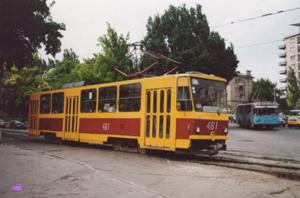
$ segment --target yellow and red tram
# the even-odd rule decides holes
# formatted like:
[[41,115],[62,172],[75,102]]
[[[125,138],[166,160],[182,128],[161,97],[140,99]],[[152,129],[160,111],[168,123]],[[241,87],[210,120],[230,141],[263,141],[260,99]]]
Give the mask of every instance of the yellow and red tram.
[[32,94],[30,98],[29,117],[29,135],[36,136],[54,137],[69,141],[83,142],[93,144],[112,144],[115,149],[136,148],[140,153],[150,149],[173,151],[185,151],[198,152],[207,151],[213,154],[220,150],[225,149],[228,131],[228,115],[226,111],[226,80],[217,76],[198,73],[181,74],[160,76],[93,85],[47,91]]

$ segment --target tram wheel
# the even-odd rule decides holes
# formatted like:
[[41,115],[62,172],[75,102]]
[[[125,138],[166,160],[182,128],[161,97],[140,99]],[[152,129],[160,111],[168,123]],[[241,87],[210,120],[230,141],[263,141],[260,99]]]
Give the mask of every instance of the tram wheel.
[[120,141],[113,141],[112,143],[112,147],[114,151],[120,151],[121,149],[121,145]]
[[137,150],[139,154],[140,152],[140,154],[144,155],[148,152],[146,151],[148,150],[140,148],[139,144],[138,146],[137,144]]

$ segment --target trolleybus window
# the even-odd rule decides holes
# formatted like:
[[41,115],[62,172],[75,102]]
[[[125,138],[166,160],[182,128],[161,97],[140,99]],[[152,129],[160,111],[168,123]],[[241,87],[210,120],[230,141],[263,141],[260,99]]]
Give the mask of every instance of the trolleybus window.
[[131,112],[138,111],[140,110],[141,96],[141,85],[138,83],[135,84],[123,85],[120,86],[120,102],[119,111],[124,112]]
[[99,90],[99,112],[115,112],[116,110],[117,91],[117,87],[115,86],[111,87],[109,87],[101,88]]
[[56,93],[52,94],[52,113],[63,113],[64,99],[64,93]]
[[95,112],[96,108],[96,89],[90,89],[88,90],[82,90],[81,93],[81,112]]
[[253,113],[256,115],[272,115],[277,114],[277,108],[255,108]]
[[191,97],[190,96],[189,87],[187,86],[181,86],[177,88],[177,110],[180,111],[191,111],[192,109]]
[[41,101],[40,104],[40,113],[42,114],[46,114],[50,113],[50,109],[51,95],[49,94],[43,94],[45,95],[41,95],[40,100]]
[[226,112],[226,96],[225,83],[223,82],[209,80],[197,78],[193,78],[191,79],[192,83],[192,92],[194,103],[195,109],[196,111],[211,112]]

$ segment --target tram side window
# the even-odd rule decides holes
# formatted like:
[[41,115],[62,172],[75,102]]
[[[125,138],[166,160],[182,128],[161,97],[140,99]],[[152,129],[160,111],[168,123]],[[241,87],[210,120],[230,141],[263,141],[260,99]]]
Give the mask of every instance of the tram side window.
[[90,89],[88,90],[82,90],[81,93],[81,112],[88,113],[90,113],[95,112],[96,108],[96,89]]
[[165,91],[161,90],[160,95],[160,113],[163,113],[164,111],[164,92]]
[[117,87],[115,86],[111,87],[109,87],[101,88],[99,90],[99,112],[116,112],[116,108],[117,92]]
[[187,86],[180,86],[182,87],[178,87],[177,92],[177,110],[180,111],[191,111],[192,109],[191,97],[190,96],[189,87]]
[[52,96],[52,113],[63,113],[64,99],[64,93],[54,93]]
[[167,112],[170,113],[171,109],[171,91],[172,90],[168,89],[167,94]]
[[151,103],[151,93],[149,90],[147,93],[147,113],[150,113]]
[[136,84],[122,85],[120,87],[120,102],[119,111],[122,112],[133,112],[138,111],[140,110],[141,96],[141,85],[137,83]]
[[40,100],[40,113],[42,114],[46,114],[50,113],[50,107],[51,95],[49,94],[43,94],[45,95],[41,95]]

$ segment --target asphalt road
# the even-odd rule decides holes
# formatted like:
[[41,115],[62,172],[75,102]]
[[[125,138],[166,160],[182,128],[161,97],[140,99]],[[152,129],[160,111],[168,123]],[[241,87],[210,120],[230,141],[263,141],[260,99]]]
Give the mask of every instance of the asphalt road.
[[[70,197],[74,198],[81,197],[171,197],[180,198],[201,197],[300,197],[300,182],[288,180],[265,174],[255,172],[201,164],[201,162],[191,162],[181,157],[171,157],[167,155],[142,155],[135,153],[117,152],[105,147],[84,145],[76,146],[45,142],[41,139],[34,139],[23,136],[10,136],[4,135],[0,147],[0,197]],[[22,185],[22,192],[11,192],[11,187],[15,184]]]
[[254,156],[258,156],[264,158],[271,158],[276,159],[296,161],[300,163],[300,129],[283,127],[276,128],[273,130],[257,130],[247,129],[241,128],[236,125],[230,127],[229,138],[227,142],[228,148],[229,153],[234,153],[239,155]]

